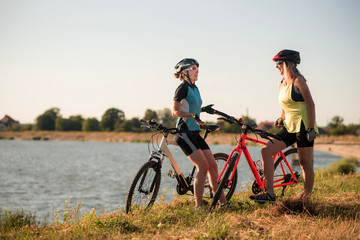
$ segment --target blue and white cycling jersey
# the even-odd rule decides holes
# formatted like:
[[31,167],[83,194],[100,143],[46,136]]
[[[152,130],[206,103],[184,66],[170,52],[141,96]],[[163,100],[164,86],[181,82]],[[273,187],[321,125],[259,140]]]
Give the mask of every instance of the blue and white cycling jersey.
[[[202,105],[202,101],[199,90],[195,84],[191,84],[184,80],[178,87],[175,92],[174,101],[177,101],[181,103],[181,106],[179,110],[184,112],[195,113],[200,117],[200,110]],[[184,129],[190,131],[201,131],[200,126],[196,122],[194,118],[179,117],[177,123],[176,127],[180,129]]]

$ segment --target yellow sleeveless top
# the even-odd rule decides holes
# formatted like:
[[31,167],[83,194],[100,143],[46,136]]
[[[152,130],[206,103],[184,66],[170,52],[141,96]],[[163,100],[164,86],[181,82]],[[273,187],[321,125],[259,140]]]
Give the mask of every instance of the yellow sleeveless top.
[[[301,126],[301,120],[303,122],[307,131],[309,123],[308,116],[308,111],[306,103],[303,99],[295,101],[292,96],[293,88],[294,83],[290,83],[285,86],[284,87],[282,83],[280,86],[279,93],[279,100],[282,107],[285,113],[285,117],[284,124],[285,127],[289,133],[295,133],[300,132]],[[318,128],[315,122],[314,127],[315,130],[318,134]]]

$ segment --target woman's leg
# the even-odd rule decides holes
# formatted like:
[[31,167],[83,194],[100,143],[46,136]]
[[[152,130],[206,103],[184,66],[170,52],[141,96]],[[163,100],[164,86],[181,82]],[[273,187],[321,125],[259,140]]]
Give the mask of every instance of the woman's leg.
[[188,156],[189,160],[196,166],[197,170],[194,181],[194,193],[196,206],[200,206],[202,204],[203,198],[204,187],[206,178],[206,175],[208,171],[209,167],[207,160],[203,152],[199,149],[194,152]]
[[301,167],[303,172],[304,182],[304,197],[308,198],[310,199],[313,188],[314,182],[314,177],[313,162],[312,164],[313,158],[313,147],[306,147],[304,148],[298,148],[298,152],[300,164]]
[[264,172],[265,180],[265,187],[268,192],[273,193],[274,193],[273,185],[274,165],[273,159],[272,156],[283,149],[286,148],[286,144],[282,141],[277,140],[273,138],[273,142],[269,141],[267,143],[261,150],[261,152],[263,163]]
[[[207,160],[209,168],[208,173],[209,181],[211,188],[215,194],[215,191],[216,193],[218,187],[217,180],[219,176],[217,163],[216,163],[212,153],[211,150],[207,149],[208,150],[203,150],[203,152]],[[221,195],[219,200],[220,204],[224,204],[228,202],[227,201],[224,192]]]

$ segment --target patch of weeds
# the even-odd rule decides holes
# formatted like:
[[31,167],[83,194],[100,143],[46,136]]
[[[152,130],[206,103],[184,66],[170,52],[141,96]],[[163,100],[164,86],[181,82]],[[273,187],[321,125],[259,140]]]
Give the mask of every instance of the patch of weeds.
[[[79,218],[81,206],[81,202],[75,205],[73,202],[73,198],[71,197],[70,196],[70,201],[65,201],[65,207],[62,221],[64,222],[62,223],[75,223],[79,221],[80,221],[80,216]],[[54,216],[56,224],[59,225],[61,224],[59,215],[60,211],[59,210],[55,210],[55,212]]]
[[342,158],[341,160],[331,163],[324,173],[325,175],[332,174],[354,174],[356,171],[356,166],[358,162],[358,161],[356,158],[352,157],[349,158]]
[[117,229],[122,233],[131,233],[138,232],[136,233],[142,232],[142,229],[134,224],[128,219],[121,217],[112,217],[104,219],[103,220],[99,217],[98,217],[95,222],[95,226],[102,228],[113,229]]
[[28,213],[23,210],[18,210],[14,212],[10,210],[5,210],[1,209],[0,214],[0,232],[7,232],[13,229],[19,229],[25,226],[30,226],[35,224],[35,214]]
[[227,225],[221,225],[219,226],[215,226],[210,228],[209,231],[209,238],[212,239],[227,239],[227,238],[229,234],[229,226]]

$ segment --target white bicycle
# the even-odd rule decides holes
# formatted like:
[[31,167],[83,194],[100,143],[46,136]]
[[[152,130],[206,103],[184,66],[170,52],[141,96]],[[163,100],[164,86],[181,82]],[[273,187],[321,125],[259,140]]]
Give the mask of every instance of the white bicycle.
[[[138,171],[131,184],[127,195],[126,204],[126,214],[138,208],[147,209],[155,202],[159,191],[161,179],[161,170],[165,157],[167,157],[173,169],[169,171],[168,176],[176,179],[177,183],[176,190],[179,195],[183,195],[188,193],[193,195],[194,191],[193,183],[196,169],[195,165],[191,173],[186,177],[185,177],[168,147],[168,145],[178,145],[174,140],[169,139],[169,134],[174,135],[178,134],[178,129],[174,128],[167,128],[158,123],[154,120],[141,120],[144,126],[151,128],[154,132],[150,142],[154,142],[154,136],[158,134],[162,134],[161,142],[156,150],[152,151],[148,160]],[[235,190],[237,181],[237,170],[235,170],[231,183],[226,185],[223,190],[226,197],[229,201]],[[223,168],[228,158],[228,154],[222,153],[213,154],[219,171]],[[209,132],[210,133],[219,129],[219,126],[210,124],[202,126],[205,131],[203,137],[205,140]],[[213,198],[214,194],[211,189],[208,178],[207,177],[205,184],[204,198]]]

